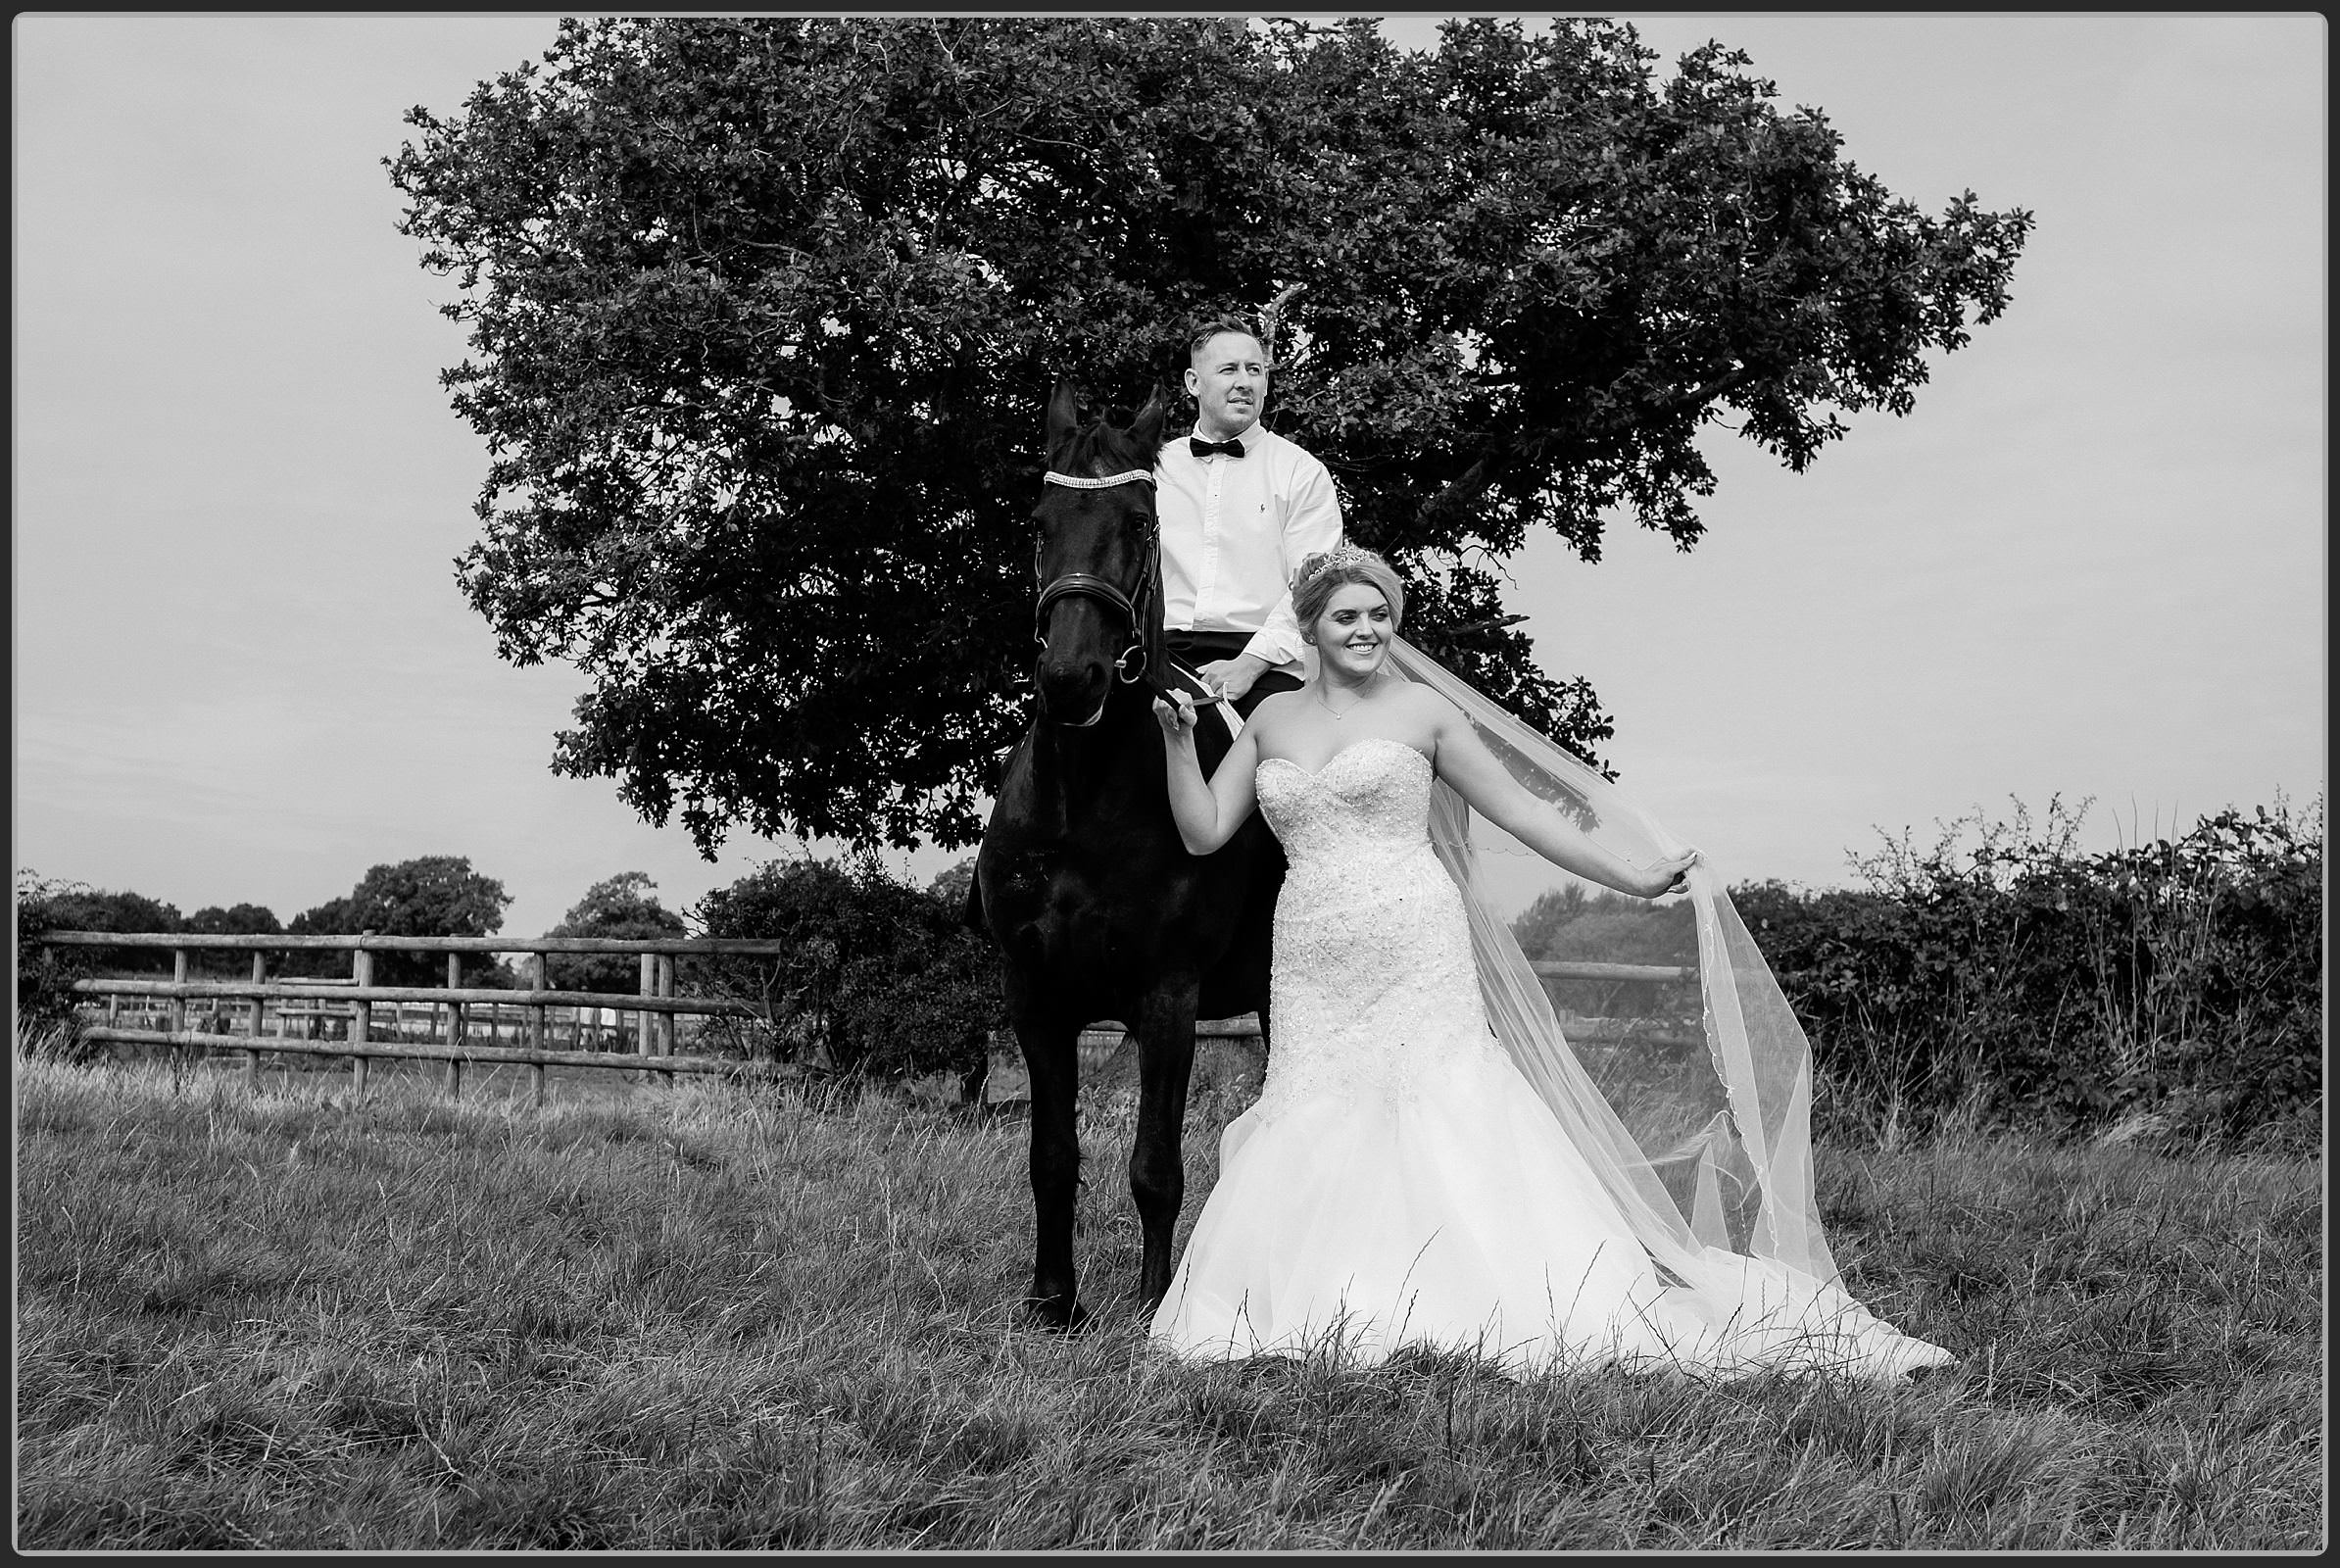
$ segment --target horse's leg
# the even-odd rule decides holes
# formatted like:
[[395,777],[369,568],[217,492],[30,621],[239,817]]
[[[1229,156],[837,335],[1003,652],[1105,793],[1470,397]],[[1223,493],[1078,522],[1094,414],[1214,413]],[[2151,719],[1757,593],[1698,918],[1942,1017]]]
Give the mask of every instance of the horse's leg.
[[1194,1048],[1196,986],[1192,982],[1158,987],[1140,1004],[1134,1023],[1139,1039],[1141,1096],[1130,1168],[1131,1189],[1142,1221],[1143,1250],[1138,1298],[1148,1310],[1162,1301],[1171,1282],[1173,1235],[1184,1193],[1182,1134]]
[[1076,1121],[1079,1024],[1037,1009],[1030,1012],[1018,1008],[1013,1022],[1030,1079],[1030,1177],[1035,1208],[1036,1244],[1033,1285],[1024,1306],[1041,1325],[1057,1330],[1079,1329],[1088,1314],[1077,1303],[1073,1238],[1081,1160]]

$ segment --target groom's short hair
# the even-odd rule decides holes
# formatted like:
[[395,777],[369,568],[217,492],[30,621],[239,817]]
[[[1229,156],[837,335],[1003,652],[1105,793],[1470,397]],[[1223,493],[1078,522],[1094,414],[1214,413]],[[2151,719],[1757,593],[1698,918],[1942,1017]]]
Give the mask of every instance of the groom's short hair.
[[1232,312],[1224,312],[1199,320],[1189,338],[1189,356],[1190,362],[1216,336],[1229,333],[1248,336],[1260,344],[1264,358],[1267,351],[1266,340],[1258,329],[1242,316]]

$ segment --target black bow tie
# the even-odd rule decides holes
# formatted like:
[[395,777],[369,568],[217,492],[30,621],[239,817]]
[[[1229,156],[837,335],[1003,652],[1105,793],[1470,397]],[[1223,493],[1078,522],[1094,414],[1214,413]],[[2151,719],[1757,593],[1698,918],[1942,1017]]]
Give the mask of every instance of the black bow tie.
[[1244,457],[1244,450],[1240,440],[1233,439],[1223,442],[1210,442],[1197,437],[1190,437],[1191,451],[1197,460],[1205,459],[1214,454],[1220,454],[1239,459]]

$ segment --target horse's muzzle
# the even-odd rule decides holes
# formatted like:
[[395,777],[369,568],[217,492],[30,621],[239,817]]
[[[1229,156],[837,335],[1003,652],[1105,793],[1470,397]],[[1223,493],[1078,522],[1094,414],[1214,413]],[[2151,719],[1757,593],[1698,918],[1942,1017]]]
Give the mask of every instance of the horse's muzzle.
[[1097,661],[1052,661],[1044,655],[1035,673],[1042,713],[1051,722],[1080,728],[1095,725],[1101,716],[1112,684],[1108,666]]

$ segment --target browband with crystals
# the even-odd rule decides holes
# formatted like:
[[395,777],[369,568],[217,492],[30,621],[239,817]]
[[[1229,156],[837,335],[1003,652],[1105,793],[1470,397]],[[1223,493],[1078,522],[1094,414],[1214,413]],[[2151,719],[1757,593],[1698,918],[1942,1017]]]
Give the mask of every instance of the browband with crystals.
[[1133,469],[1109,476],[1096,478],[1072,476],[1049,470],[1043,475],[1047,483],[1081,489],[1101,489],[1139,481],[1154,483],[1154,475],[1150,469]]

